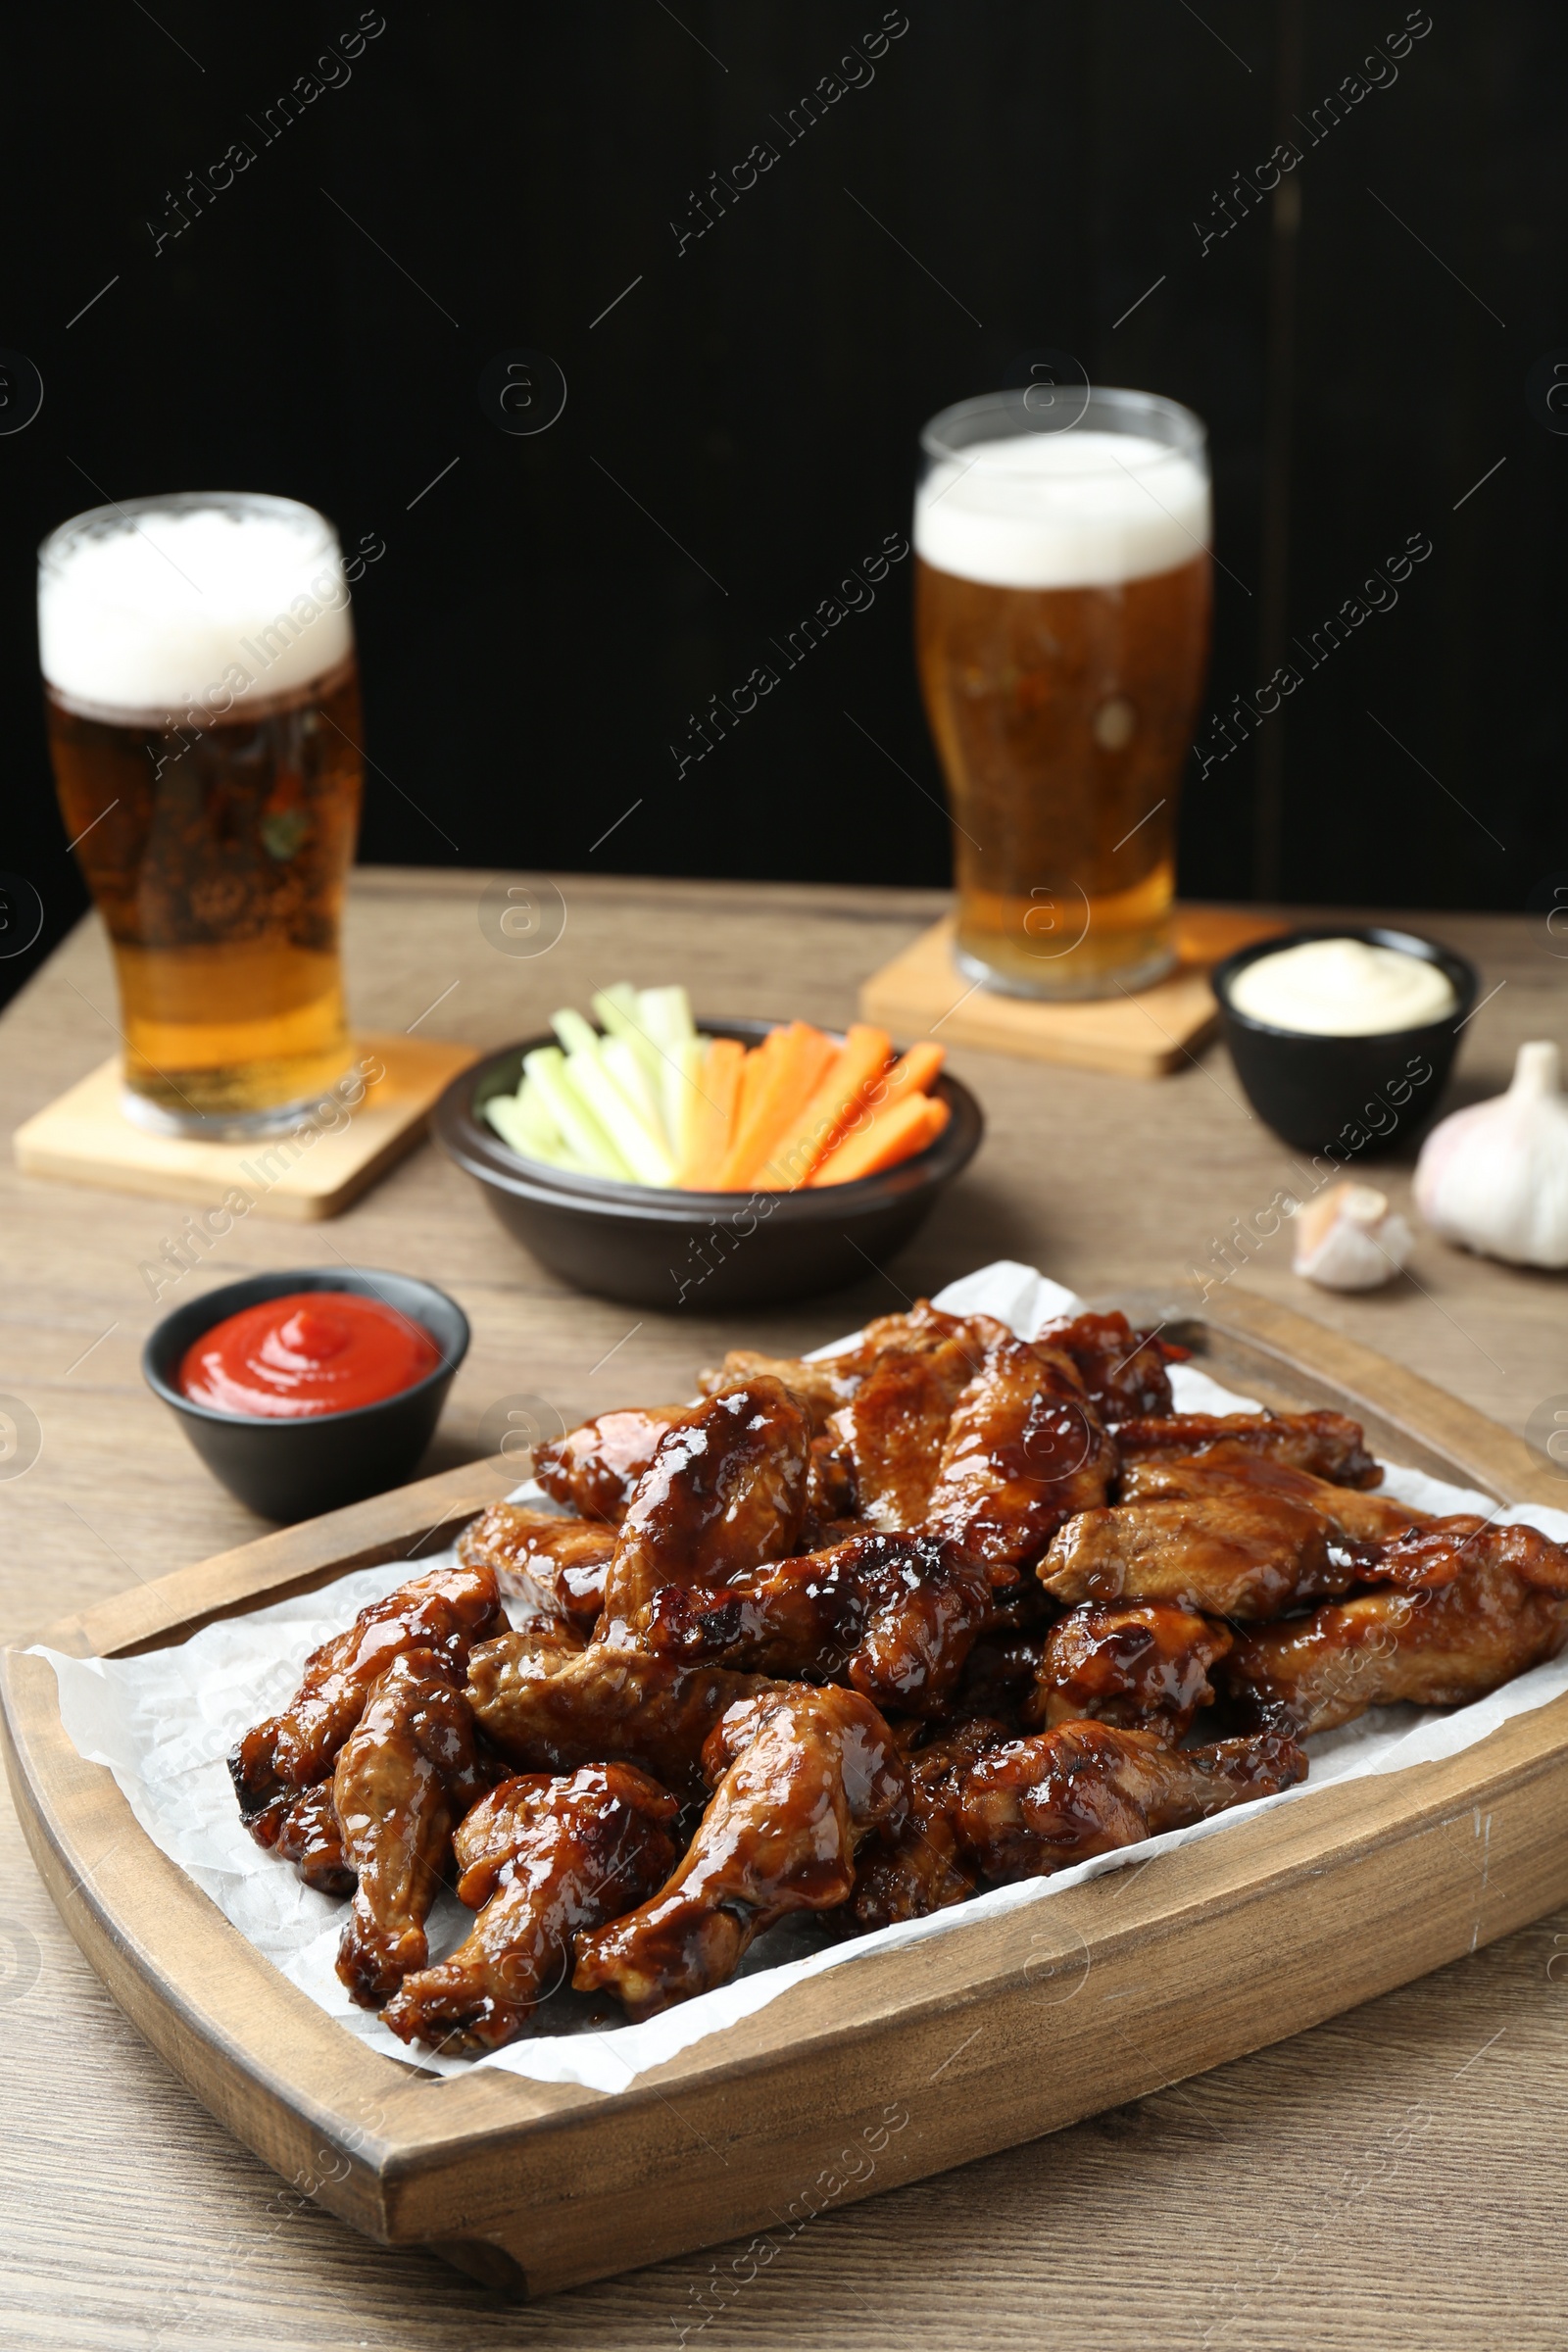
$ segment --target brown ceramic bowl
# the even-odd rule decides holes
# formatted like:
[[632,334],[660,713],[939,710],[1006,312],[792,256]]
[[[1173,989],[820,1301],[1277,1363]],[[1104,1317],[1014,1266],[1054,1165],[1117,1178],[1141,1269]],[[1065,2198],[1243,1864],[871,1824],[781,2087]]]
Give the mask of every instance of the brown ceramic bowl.
[[[952,1114],[942,1135],[922,1152],[882,1173],[833,1187],[788,1193],[697,1193],[621,1183],[526,1161],[507,1147],[482,1113],[489,1097],[517,1090],[524,1054],[556,1041],[548,1033],[509,1047],[464,1071],[446,1090],[431,1117],[440,1147],[476,1181],[500,1222],[547,1267],[582,1291],[662,1310],[706,1313],[803,1298],[849,1285],[882,1263],[917,1231],[941,1192],[971,1159],[983,1136],[983,1113],[968,1088],[944,1072],[935,1088]],[[776,1025],[765,1020],[698,1021],[700,1032],[756,1045]]]

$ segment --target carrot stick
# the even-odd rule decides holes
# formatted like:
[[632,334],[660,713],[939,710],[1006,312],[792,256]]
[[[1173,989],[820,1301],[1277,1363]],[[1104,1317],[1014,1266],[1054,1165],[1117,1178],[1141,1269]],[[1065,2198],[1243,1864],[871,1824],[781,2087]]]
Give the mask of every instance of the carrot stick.
[[774,1027],[759,1045],[747,1051],[743,1061],[740,1088],[735,1107],[735,1122],[730,1141],[750,1119],[760,1089],[765,1082],[777,1050],[777,1043],[784,1035],[783,1027]]
[[884,1107],[911,1093],[927,1094],[940,1071],[945,1057],[945,1050],[941,1045],[928,1041],[909,1049],[887,1074],[879,1093],[877,1107]]
[[947,1104],[933,1103],[922,1095],[906,1095],[901,1101],[875,1113],[833,1151],[818,1166],[808,1181],[812,1188],[852,1181],[886,1169],[922,1149],[947,1122]]
[[886,1065],[891,1055],[891,1041],[885,1029],[858,1023],[850,1028],[843,1048],[830,1062],[806,1106],[773,1151],[759,1180],[769,1189],[793,1190],[808,1181],[813,1168],[826,1156],[858,1101]]
[[708,1039],[691,1118],[691,1129],[687,1153],[676,1178],[681,1189],[711,1190],[732,1137],[747,1052],[740,1041],[722,1038]]
[[917,1148],[923,1149],[937,1140],[951,1120],[951,1106],[944,1099],[927,1096],[927,1131],[922,1142]]
[[770,1053],[770,1066],[760,1078],[749,1107],[743,1100],[741,1121],[716,1178],[716,1189],[754,1190],[773,1150],[808,1102],[836,1050],[824,1033],[804,1022],[794,1022],[772,1034],[760,1052]]

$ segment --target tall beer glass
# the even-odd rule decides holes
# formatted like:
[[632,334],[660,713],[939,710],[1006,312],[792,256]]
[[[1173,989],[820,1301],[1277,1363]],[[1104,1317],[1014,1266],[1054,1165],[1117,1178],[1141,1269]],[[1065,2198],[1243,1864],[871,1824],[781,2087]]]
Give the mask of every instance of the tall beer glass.
[[1147,984],[1170,968],[1176,802],[1205,674],[1211,599],[1210,506],[1204,431],[1198,417],[1171,401],[1123,389],[1043,393],[1035,385],[958,403],[925,427],[914,519],[916,632],[922,694],[948,784],[957,882],[956,959],[970,977],[1004,993],[1045,998],[1098,997]]
[[67,832],[110,935],[119,978],[125,1111],[144,1126],[192,1136],[256,1135],[291,1125],[350,1060],[339,958],[340,911],[357,830],[362,785],[360,700],[348,588],[333,526],[291,499],[222,492],[141,499],[84,514],[57,529],[40,549],[39,631],[50,751]]

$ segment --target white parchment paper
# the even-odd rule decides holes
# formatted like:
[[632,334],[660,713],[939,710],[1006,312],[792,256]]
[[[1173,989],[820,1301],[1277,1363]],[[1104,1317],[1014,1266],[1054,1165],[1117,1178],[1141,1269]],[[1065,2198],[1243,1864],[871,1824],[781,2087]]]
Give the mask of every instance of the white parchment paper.
[[[392,1562],[355,1572],[324,1588],[209,1626],[178,1646],[127,1659],[75,1659],[42,1648],[57,1673],[63,1724],[83,1759],[110,1769],[143,1829],[257,1948],[346,2030],[388,2056],[448,2075],[481,2065],[614,2093],[682,2050],[760,2009],[808,1977],[1050,1899],[1066,1887],[1225,1830],[1269,1806],[1306,1801],[1336,1781],[1407,1769],[1462,1751],[1509,1719],[1568,1692],[1568,1654],[1519,1677],[1489,1697],[1452,1711],[1382,1708],[1306,1742],[1312,1773],[1299,1787],[1043,1879],[990,1890],[939,1915],[819,1948],[824,1931],[808,1918],[786,1922],[757,1943],[735,1982],[640,2025],[603,2025],[603,2011],[564,1987],[542,2004],[525,2038],[477,2061],[412,2051],[349,1999],[333,1969],[346,1904],[304,1887],[291,1869],[253,1844],[238,1817],[223,1758],[241,1732],[290,1698],[305,1655],[409,1575],[456,1556],[452,1550],[412,1563]],[[990,1311],[1029,1338],[1045,1319],[1077,1307],[1075,1295],[1016,1261],[998,1261],[948,1287],[935,1301],[951,1311]],[[1386,1464],[1384,1492],[1435,1512],[1472,1511],[1532,1525],[1568,1542],[1568,1512],[1534,1505],[1498,1509],[1494,1498]],[[1175,1365],[1170,1376],[1178,1410],[1230,1411],[1255,1408],[1192,1366]],[[440,1957],[466,1935],[472,1916],[444,1894],[429,1922],[432,1957]],[[551,1506],[530,1481],[514,1497]]]

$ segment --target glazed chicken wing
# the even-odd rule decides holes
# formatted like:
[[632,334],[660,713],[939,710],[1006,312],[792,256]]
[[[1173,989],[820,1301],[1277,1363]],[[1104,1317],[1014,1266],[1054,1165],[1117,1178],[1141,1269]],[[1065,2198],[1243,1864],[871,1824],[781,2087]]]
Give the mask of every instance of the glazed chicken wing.
[[345,1896],[353,1891],[356,1873],[347,1856],[335,1807],[333,1780],[329,1778],[301,1793],[282,1815],[274,1848],[281,1859],[292,1862],[302,1883],[329,1896]]
[[1332,1410],[1301,1413],[1210,1415],[1193,1413],[1129,1419],[1117,1425],[1116,1446],[1124,1463],[1157,1457],[1200,1455],[1207,1447],[1228,1441],[1341,1486],[1367,1489],[1380,1485],[1383,1471],[1364,1446],[1361,1425]]
[[1062,1602],[1160,1601],[1212,1615],[1256,1620],[1271,1618],[1307,1600],[1345,1592],[1353,1578],[1349,1554],[1331,1546],[1323,1518],[1306,1505],[1237,1486],[1198,1500],[1164,1499],[1088,1510],[1071,1519],[1054,1538],[1038,1573],[1047,1592]]
[[532,1475],[548,1494],[585,1519],[618,1527],[638,1482],[650,1465],[665,1432],[687,1419],[694,1408],[682,1404],[622,1409],[602,1415],[534,1450]]
[[1086,1398],[1075,1368],[1065,1354],[1038,1349],[1007,1336],[989,1346],[983,1366],[956,1402],[925,1522],[927,1532],[949,1539],[988,1565],[1026,1567],[1036,1561],[1062,1521],[1102,1501],[1116,1468],[1116,1449]]
[[1229,1629],[1202,1615],[1163,1602],[1112,1607],[1086,1605],[1072,1609],[1046,1635],[1033,1696],[1024,1709],[1026,1719],[1050,1729],[1069,1721],[1091,1718],[1125,1728],[1148,1730],[1172,1742],[1184,1736],[1199,1709],[1214,1702],[1208,1670],[1233,1646]]
[[889,1351],[860,1384],[853,1399],[833,1413],[827,1430],[845,1466],[854,1510],[880,1530],[909,1530],[923,1521],[937,1477],[940,1455],[956,1400],[978,1369],[973,1348],[955,1337],[939,1348],[906,1352]]
[[502,1623],[495,1573],[485,1564],[436,1568],[414,1578],[359,1613],[352,1626],[318,1648],[307,1659],[300,1687],[287,1708],[249,1731],[229,1753],[228,1766],[242,1814],[259,1843],[274,1844],[283,1814],[300,1791],[326,1777],[341,1746],[360,1720],[368,1692],[396,1656],[408,1650],[427,1649],[462,1670],[471,1646]]
[[615,1545],[614,1530],[603,1522],[563,1516],[512,1502],[495,1502],[465,1530],[458,1544],[459,1558],[468,1565],[485,1565],[494,1571],[501,1593],[522,1598],[530,1608],[561,1618],[588,1638],[602,1610],[606,1578]]
[[1002,1721],[979,1716],[948,1735],[934,1740],[908,1757],[908,1810],[903,1822],[867,1840],[858,1855],[854,1901],[854,1921],[864,1932],[928,1915],[968,1898],[979,1886],[979,1867],[959,1843],[956,1827],[956,1791],[960,1776],[988,1750],[1004,1745],[1014,1736]]
[[1174,1408],[1166,1361],[1187,1355],[1187,1349],[1163,1347],[1156,1337],[1134,1329],[1120,1310],[1102,1314],[1086,1312],[1050,1321],[1035,1336],[1035,1346],[1057,1349],[1070,1357],[1079,1374],[1089,1400],[1105,1423],[1117,1424],[1133,1416],[1168,1416]]
[[486,1787],[486,1775],[474,1756],[473,1719],[451,1663],[430,1650],[412,1650],[398,1655],[369,1692],[360,1721],[338,1755],[331,1788],[346,1862],[358,1874],[352,1912],[340,1944],[336,1973],[360,2006],[379,2007],[404,1976],[426,1965],[424,1924],[448,1860],[452,1829]]
[[857,1923],[867,1929],[921,1916],[962,1900],[980,1885],[1041,1876],[1277,1790],[1306,1777],[1307,1760],[1289,1739],[1274,1734],[1182,1751],[1154,1733],[1079,1720],[1029,1738],[1015,1739],[998,1722],[981,1719],[916,1752],[909,1760],[908,1813],[905,1824],[868,1844],[861,1856],[855,1906]]
[[1300,1735],[1332,1729],[1377,1704],[1457,1705],[1478,1697],[1557,1653],[1568,1639],[1568,1552],[1529,1526],[1500,1527],[1464,1513],[1435,1520],[1384,1545],[1377,1563],[1363,1563],[1358,1578],[1385,1586],[1318,1609],[1309,1616],[1242,1635],[1219,1677],[1242,1720],[1287,1725]]
[[633,1766],[612,1764],[582,1768],[568,1778],[523,1776],[504,1782],[472,1809],[455,1836],[459,1896],[479,1914],[467,1938],[440,1964],[407,1976],[383,2014],[384,2022],[407,2042],[421,2041],[448,2054],[484,2052],[512,2040],[540,2002],[565,1983],[570,1972],[573,1936],[630,1910],[663,1883],[678,1851],[668,1831],[678,1800]]
[[617,1641],[661,1586],[673,1582],[712,1583],[796,1550],[806,1515],[810,1431],[806,1410],[778,1381],[763,1377],[720,1393],[664,1436],[626,1511],[607,1579],[604,1608],[595,1639]]
[[822,1434],[833,1412],[851,1397],[864,1373],[863,1350],[858,1347],[845,1354],[814,1360],[771,1357],[760,1351],[742,1348],[728,1351],[719,1366],[701,1371],[698,1385],[703,1396],[712,1396],[760,1377],[775,1379],[798,1398],[810,1415],[814,1434]]
[[595,1644],[575,1655],[547,1654],[514,1632],[484,1644],[470,1658],[467,1694],[477,1722],[497,1749],[516,1766],[533,1772],[569,1773],[588,1763],[615,1760],[635,1764],[684,1794],[700,1788],[702,1746],[727,1708],[764,1688],[760,1678],[618,1645]]
[[1182,1750],[1152,1733],[1079,1721],[991,1749],[955,1778],[952,1813],[958,1843],[992,1883],[1044,1875],[1291,1787],[1307,1775],[1307,1759],[1289,1738],[1274,1733]]
[[662,1891],[627,1916],[577,1939],[576,1989],[614,1991],[635,2021],[727,1982],[757,1936],[791,1911],[827,1909],[844,1903],[853,1891],[855,1848],[869,1831],[897,1819],[906,1801],[906,1777],[902,1757],[879,1714],[863,1697],[844,1690],[779,1687],[729,1710],[710,1739],[704,1764],[716,1789],[685,1857]]
[[1121,1503],[1167,1499],[1198,1501],[1239,1487],[1304,1504],[1322,1518],[1331,1536],[1349,1544],[1380,1543],[1428,1520],[1431,1514],[1384,1495],[1333,1483],[1231,1439],[1217,1442],[1196,1457],[1148,1457],[1126,1465],[1118,1486]]
[[867,1328],[871,1357],[850,1399],[835,1411],[825,1426],[844,1462],[857,1512],[874,1527],[892,1531],[912,1529],[924,1519],[953,1412],[961,1394],[984,1367],[987,1348],[1009,1335],[990,1318],[951,1317],[922,1300],[906,1315],[882,1318]]
[[987,1346],[1007,1335],[1006,1326],[986,1315],[955,1316],[921,1298],[907,1311],[872,1319],[850,1347],[813,1359],[773,1358],[750,1349],[729,1350],[719,1368],[703,1371],[698,1385],[707,1396],[760,1375],[774,1376],[802,1399],[811,1413],[814,1432],[822,1434],[839,1408],[851,1401],[863,1382],[884,1361],[941,1353],[957,1345],[968,1352],[968,1378],[979,1368]]
[[926,1537],[874,1534],[851,1538],[827,1550],[777,1562],[713,1591],[678,1585],[662,1588],[635,1623],[638,1643],[661,1654],[686,1659],[710,1659],[772,1674],[845,1678],[878,1705],[921,1714],[941,1706],[956,1683],[976,1635],[994,1619],[994,1577],[956,1545]]

